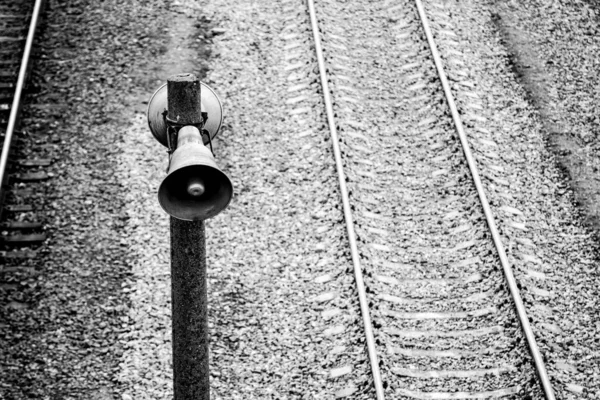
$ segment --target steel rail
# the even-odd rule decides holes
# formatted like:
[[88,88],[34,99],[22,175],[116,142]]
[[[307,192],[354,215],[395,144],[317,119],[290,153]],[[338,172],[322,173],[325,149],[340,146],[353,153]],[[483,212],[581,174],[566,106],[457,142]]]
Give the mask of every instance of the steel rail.
[[15,88],[15,92],[11,108],[0,159],[0,200],[3,196],[2,189],[3,184],[6,177],[7,164],[15,128],[18,119],[23,88],[24,88],[30,56],[36,29],[41,11],[43,0],[36,0],[34,5],[23,55]]
[[356,281],[368,352],[377,400],[384,400],[384,392],[382,380],[380,373],[375,341],[370,316],[369,308],[358,250],[356,237],[344,172],[335,121],[331,96],[327,80],[327,75],[315,9],[314,0],[308,0],[308,4],[318,63],[328,122],[339,181],[344,214]]
[[471,151],[466,134],[445,73],[441,58],[436,46],[421,0],[415,0],[420,17],[443,88],[462,147],[485,214],[486,220],[494,241],[513,300],[515,304],[520,322],[525,335],[547,400],[555,400],[555,396],[540,352],[527,316],[525,308],[511,267],[503,245],[488,201],[480,178],[476,163]]

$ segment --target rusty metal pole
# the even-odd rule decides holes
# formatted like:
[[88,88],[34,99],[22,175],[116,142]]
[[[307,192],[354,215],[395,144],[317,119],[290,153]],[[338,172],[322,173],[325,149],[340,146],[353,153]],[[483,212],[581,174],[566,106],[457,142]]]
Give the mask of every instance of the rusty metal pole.
[[[205,234],[204,223],[200,221],[184,221],[170,216],[171,236],[172,321],[172,331],[174,400],[209,400],[209,368],[206,269]],[[167,119],[182,125],[193,125],[201,123],[200,82],[193,74],[181,74],[170,77],[167,82],[168,110]]]
[[171,217],[171,268],[172,290],[172,327],[174,390],[174,400],[209,400],[209,361],[207,311],[207,298],[204,221],[184,221]]

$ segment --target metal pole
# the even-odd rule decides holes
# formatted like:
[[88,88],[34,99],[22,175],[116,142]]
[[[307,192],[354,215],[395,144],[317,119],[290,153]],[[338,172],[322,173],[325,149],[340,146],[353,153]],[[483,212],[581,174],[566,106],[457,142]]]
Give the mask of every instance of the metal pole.
[[[208,340],[205,235],[204,223],[200,221],[184,221],[171,217],[171,269],[172,291],[172,327],[174,400],[209,400],[209,363]],[[170,77],[167,84],[168,94],[168,119],[183,126],[201,123],[200,82],[193,74],[181,74]]]
[[203,221],[184,221],[171,217],[171,268],[172,290],[172,330],[173,352],[174,400],[209,400],[209,356],[208,341],[207,308],[206,268],[205,249],[205,230]]

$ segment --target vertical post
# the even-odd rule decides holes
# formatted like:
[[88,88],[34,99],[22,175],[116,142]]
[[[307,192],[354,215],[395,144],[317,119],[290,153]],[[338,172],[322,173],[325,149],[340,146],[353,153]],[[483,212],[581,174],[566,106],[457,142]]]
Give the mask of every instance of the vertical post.
[[205,254],[205,233],[203,221],[184,221],[171,217],[171,268],[172,290],[172,332],[173,352],[174,400],[209,400],[209,365],[207,311],[206,267]]
[[[209,400],[209,368],[206,272],[205,239],[204,223],[200,221],[184,221],[171,217],[171,269],[172,291],[172,332],[174,388],[174,400]],[[170,77],[167,82],[168,112],[167,119],[182,125],[189,125],[201,123],[200,81],[192,74],[181,74]]]

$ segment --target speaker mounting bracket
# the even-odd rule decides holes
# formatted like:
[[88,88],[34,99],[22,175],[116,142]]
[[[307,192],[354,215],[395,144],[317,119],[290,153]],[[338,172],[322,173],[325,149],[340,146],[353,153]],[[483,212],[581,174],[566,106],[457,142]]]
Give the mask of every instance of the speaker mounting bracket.
[[[176,136],[174,141],[170,139],[169,126],[173,126],[177,131],[183,126],[167,119],[167,84],[163,84],[152,96],[149,102],[147,114],[148,122],[151,131],[154,137],[163,145],[168,148],[170,152],[175,149],[170,144],[177,143]],[[202,119],[204,122],[202,126],[194,125],[199,129],[202,134],[204,145],[211,145],[212,141],[217,134],[222,124],[223,118],[223,108],[220,100],[214,91],[206,84],[200,82],[201,86],[201,99]]]

